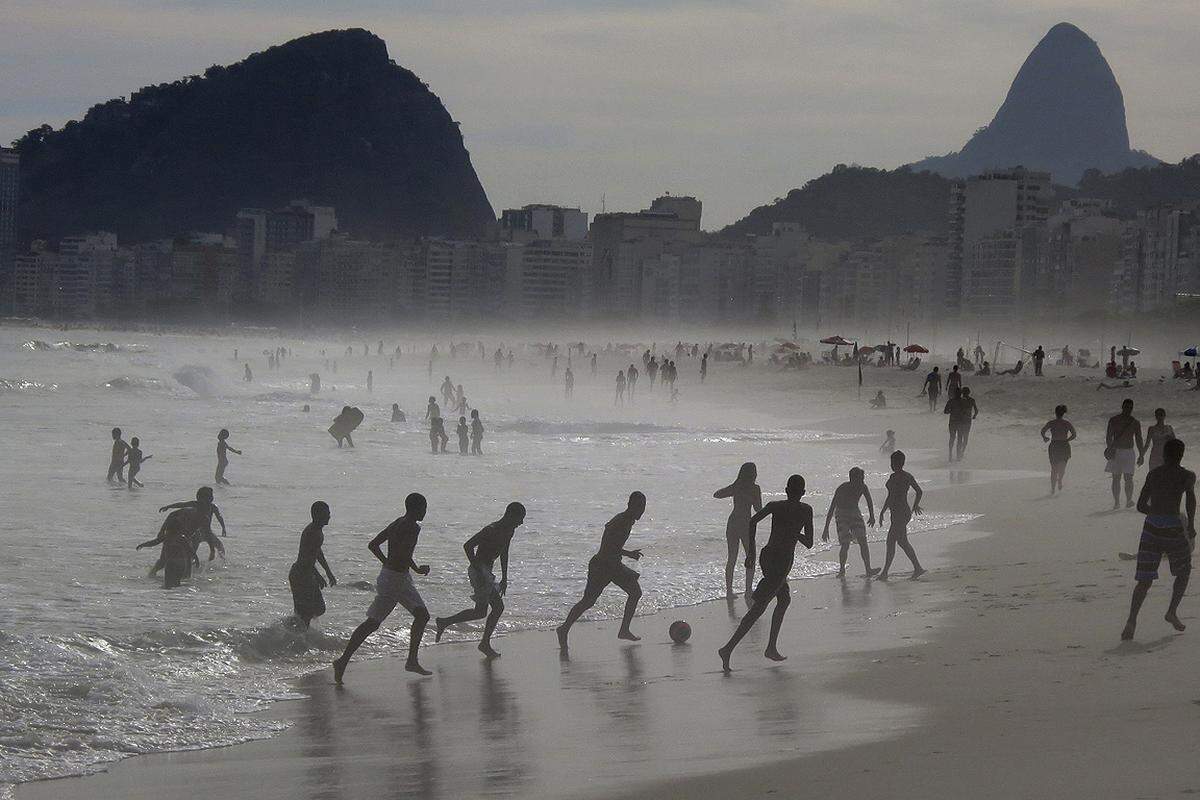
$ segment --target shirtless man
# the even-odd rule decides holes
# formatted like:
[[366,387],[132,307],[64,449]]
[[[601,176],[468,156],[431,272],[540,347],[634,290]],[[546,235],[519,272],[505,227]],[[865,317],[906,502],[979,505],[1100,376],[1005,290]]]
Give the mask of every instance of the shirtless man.
[[[470,566],[467,571],[475,606],[448,617],[436,619],[435,642],[439,641],[445,629],[453,625],[486,617],[485,627],[478,649],[489,659],[502,655],[490,645],[491,637],[504,610],[503,597],[507,590],[507,575],[510,544],[516,530],[525,521],[526,509],[521,503],[513,502],[507,506],[502,518],[484,527],[463,545]],[[494,564],[498,558],[501,566],[501,578],[498,583],[494,574]]]
[[[927,571],[920,564],[914,549],[908,541],[907,532],[907,525],[913,515],[923,514],[920,504],[923,492],[913,476],[904,469],[906,457],[903,451],[897,450],[891,454],[890,460],[893,472],[886,482],[887,494],[880,516],[881,526],[884,514],[891,510],[892,520],[887,535],[885,564],[882,571],[878,576],[878,580],[887,580],[897,545],[901,548],[909,558],[914,568],[911,579],[915,580]],[[907,497],[910,488],[915,491],[913,506],[909,507]]]
[[1144,459],[1139,454],[1145,450],[1140,422],[1132,414],[1134,406],[1133,400],[1127,398],[1122,402],[1121,413],[1110,418],[1106,429],[1105,472],[1112,475],[1111,486],[1114,511],[1120,507],[1120,486],[1123,477],[1125,487],[1126,507],[1133,507],[1133,476],[1137,465],[1141,465]]
[[[821,541],[829,541],[830,519],[836,519],[839,548],[839,578],[845,577],[847,559],[852,541],[858,543],[867,577],[872,577],[880,572],[879,568],[872,568],[866,534],[866,526],[875,526],[875,517],[870,489],[866,486],[864,471],[856,466],[849,471],[849,481],[842,483],[836,490],[828,510]],[[867,503],[869,519],[864,523],[859,506],[860,501],[865,497]]]
[[762,576],[752,595],[753,603],[727,643],[718,650],[724,672],[731,672],[730,658],[736,646],[765,611],[772,598],[777,602],[772,617],[768,644],[764,654],[769,660],[780,661],[787,659],[777,649],[778,636],[790,601],[788,578],[794,559],[796,544],[803,544],[807,548],[812,548],[814,531],[812,507],[800,501],[805,493],[805,481],[801,475],[792,475],[786,483],[786,500],[769,502],[751,518],[747,566],[753,570],[755,556],[754,545],[757,524],[768,516],[772,518],[770,536],[760,555]]
[[944,413],[949,416],[949,450],[948,461],[961,460],[967,446],[973,420],[978,416],[978,407],[971,395],[968,387],[950,391],[951,396],[944,408]]
[[592,608],[604,590],[610,583],[614,583],[628,594],[622,622],[617,637],[631,642],[641,640],[630,631],[630,624],[642,594],[639,581],[639,574],[621,561],[624,556],[639,561],[642,555],[641,549],[629,550],[624,549],[634,524],[644,513],[646,505],[645,494],[635,490],[629,497],[627,508],[612,518],[605,526],[599,550],[589,562],[586,586],[582,599],[573,606],[563,624],[556,629],[560,648],[565,653],[568,649],[568,636],[570,629],[583,613]]
[[[329,507],[324,501],[315,501],[311,507],[311,521],[304,529],[301,535],[297,559],[290,569],[288,578],[292,594],[295,614],[306,630],[310,626],[311,620],[324,614],[326,607],[321,591],[326,585],[335,586],[337,582],[323,554],[324,528],[329,522],[331,516]],[[324,568],[328,581],[315,569],[318,563]]]
[[136,550],[157,545],[162,545],[160,560],[165,567],[163,589],[178,587],[193,563],[199,563],[191,543],[191,536],[199,522],[196,510],[189,508],[182,508],[171,512],[163,523],[156,538],[137,545]]
[[110,484],[116,476],[118,483],[125,483],[124,468],[124,461],[129,448],[127,443],[122,438],[121,428],[113,428],[111,433],[113,442],[107,479]]
[[[1178,631],[1186,630],[1176,613],[1188,585],[1196,536],[1195,522],[1196,506],[1195,487],[1196,477],[1194,473],[1181,467],[1181,462],[1185,448],[1182,440],[1172,439],[1163,446],[1164,463],[1149,472],[1137,501],[1137,510],[1146,515],[1137,555],[1136,580],[1127,623],[1121,635],[1121,640],[1131,640],[1135,633],[1138,614],[1152,583],[1157,578],[1162,556],[1167,556],[1170,571],[1175,579],[1165,620]],[[1179,513],[1180,499],[1185,499],[1187,519],[1186,526]]]
[[126,459],[123,465],[128,467],[127,482],[127,488],[131,490],[136,486],[143,487],[143,483],[136,479],[136,475],[140,473],[141,467],[144,461],[149,460],[152,456],[143,454],[140,448],[140,441],[138,437],[132,437],[126,452]]
[[[222,529],[222,536],[228,536],[226,524],[218,508],[213,502],[214,495],[211,487],[202,487],[196,491],[196,500],[176,502],[159,508],[160,513],[176,509],[193,509],[197,514],[197,524],[194,532],[190,535],[193,553],[197,550],[201,542],[207,543],[210,551],[208,560],[213,561],[217,552],[225,559],[225,550],[223,544],[215,536],[212,529],[212,518],[216,518]],[[164,566],[162,559],[151,571],[151,576]]]
[[614,405],[618,405],[623,404],[626,387],[627,382],[624,371],[619,371],[615,381],[615,390]]
[[935,407],[942,390],[942,380],[939,369],[936,365],[926,377],[923,388],[923,393],[927,395],[929,406],[929,412],[933,413]]
[[[382,565],[376,584],[376,597],[368,609],[367,619],[358,626],[352,634],[341,657],[333,662],[335,682],[340,685],[352,655],[399,604],[413,615],[406,670],[425,676],[433,674],[419,664],[417,655],[429,615],[425,605],[411,578],[411,572],[426,576],[430,570],[429,565],[419,565],[412,559],[420,531],[420,523],[427,513],[427,500],[422,494],[412,493],[405,498],[405,514],[394,521],[370,541],[368,548]],[[386,556],[381,548],[385,542],[387,546]]]

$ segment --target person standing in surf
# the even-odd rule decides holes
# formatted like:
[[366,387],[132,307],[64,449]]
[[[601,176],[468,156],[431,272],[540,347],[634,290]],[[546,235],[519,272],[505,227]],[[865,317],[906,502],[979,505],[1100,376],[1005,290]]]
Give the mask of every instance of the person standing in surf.
[[115,477],[117,483],[125,483],[124,471],[125,459],[128,452],[129,446],[122,438],[122,432],[120,428],[114,427],[111,432],[113,441],[107,478],[108,483],[113,483]]
[[[726,523],[727,557],[725,569],[726,598],[734,598],[733,579],[739,553],[743,548],[750,556],[750,517],[762,509],[762,498],[761,487],[756,483],[757,469],[753,462],[747,462],[742,465],[734,482],[714,493],[713,497],[717,499],[732,498],[733,506]],[[753,569],[747,564],[745,575],[745,594],[750,595],[753,585]]]
[[225,479],[224,474],[229,462],[227,453],[231,452],[240,456],[243,452],[236,449],[229,445],[228,440],[230,434],[227,429],[221,429],[218,435],[217,454],[217,466],[215,476],[215,483],[222,485],[230,485],[228,480]]
[[640,638],[631,632],[630,625],[642,595],[638,573],[622,562],[623,556],[639,561],[643,554],[640,549],[628,550],[624,549],[635,523],[645,513],[646,497],[639,490],[630,494],[626,509],[616,515],[606,524],[599,549],[589,562],[586,585],[583,596],[570,610],[565,621],[556,630],[561,652],[568,651],[568,635],[573,624],[589,609],[593,607],[608,584],[615,584],[627,593],[627,597],[622,622],[617,635],[619,639],[639,642]]
[[[1196,506],[1195,487],[1196,475],[1180,465],[1186,447],[1181,440],[1171,439],[1163,445],[1163,464],[1149,472],[1137,501],[1137,510],[1146,515],[1137,554],[1136,583],[1132,596],[1129,615],[1120,639],[1127,641],[1133,639],[1140,609],[1153,582],[1158,576],[1158,571],[1163,555],[1167,557],[1170,571],[1175,580],[1165,620],[1181,633],[1186,627],[1176,614],[1189,582],[1196,536],[1195,522]],[[1185,499],[1186,523],[1179,514],[1180,501]]]
[[478,409],[471,409],[471,455],[482,456],[482,442],[484,431],[484,427],[481,421]]
[[[903,550],[910,560],[914,568],[910,579],[915,580],[927,571],[920,565],[915,551],[908,539],[907,526],[913,515],[923,514],[920,504],[923,492],[913,476],[904,469],[906,457],[903,451],[895,450],[890,457],[892,472],[886,483],[887,494],[879,516],[881,526],[884,514],[890,511],[892,518],[887,534],[885,564],[877,579],[886,581],[889,576],[897,545]],[[913,504],[910,509],[907,498],[910,487],[915,492]]]
[[162,546],[159,562],[165,567],[163,589],[176,588],[189,573],[193,562],[198,566],[199,562],[191,540],[192,534],[198,523],[197,512],[191,508],[181,508],[170,513],[164,521],[156,538],[136,545],[137,550],[158,545]]
[[[310,506],[311,521],[304,529],[300,538],[297,559],[289,570],[289,583],[292,593],[294,610],[304,629],[308,629],[312,620],[324,614],[326,606],[322,593],[323,587],[336,585],[337,581],[328,564],[323,552],[324,528],[329,522],[331,517],[329,506],[324,501],[316,501]],[[315,567],[319,563],[326,572],[327,579],[322,577]]]
[[1048,453],[1050,465],[1050,496],[1054,495],[1056,491],[1061,492],[1063,479],[1067,463],[1071,457],[1071,449],[1070,442],[1078,436],[1072,423],[1064,418],[1068,410],[1067,406],[1059,404],[1055,409],[1055,418],[1047,422],[1040,431],[1044,442],[1049,442]]
[[771,516],[771,532],[767,543],[762,549],[759,560],[762,576],[752,595],[753,603],[726,644],[718,650],[724,673],[731,672],[730,658],[737,645],[762,615],[772,599],[776,600],[765,657],[774,661],[787,660],[778,650],[778,637],[790,600],[788,576],[793,565],[797,543],[812,548],[814,531],[812,508],[801,500],[805,493],[805,479],[795,474],[788,478],[785,490],[787,499],[766,504],[750,519],[750,544],[747,567],[753,570],[755,561],[754,546],[757,524],[767,517]]
[[[839,578],[844,578],[849,550],[852,543],[858,543],[868,579],[881,571],[877,568],[872,568],[865,527],[876,525],[871,493],[865,483],[865,472],[856,466],[849,471],[849,480],[843,483],[836,489],[827,514],[821,541],[829,542],[829,528],[831,519],[836,520],[839,549]],[[862,498],[866,499],[869,517],[864,524],[859,505]]]
[[144,462],[152,458],[152,456],[143,454],[140,448],[140,441],[138,437],[132,437],[129,444],[124,465],[128,467],[127,480],[127,488],[131,491],[135,486],[142,487],[145,485],[136,479],[136,475],[140,473],[141,467]]
[[[517,527],[523,524],[527,511],[520,502],[508,503],[501,519],[487,525],[465,543],[464,548],[469,564],[467,573],[475,606],[448,617],[436,619],[435,643],[440,640],[446,628],[464,622],[486,618],[483,635],[478,648],[487,658],[496,658],[502,655],[491,646],[491,638],[504,608],[503,598],[508,588],[507,576],[510,544]],[[493,567],[498,558],[501,566],[501,578],[497,582]]]
[[[368,549],[382,564],[376,583],[376,595],[367,612],[367,619],[358,626],[352,634],[342,655],[333,662],[335,682],[340,685],[352,656],[367,638],[377,629],[398,604],[413,615],[405,670],[424,676],[433,674],[419,664],[418,652],[429,617],[428,611],[412,580],[411,572],[427,576],[430,570],[429,565],[417,565],[413,557],[421,527],[419,523],[426,517],[427,499],[419,493],[410,493],[405,500],[405,514],[393,521],[368,544]],[[387,550],[385,555],[382,547],[386,542]]]

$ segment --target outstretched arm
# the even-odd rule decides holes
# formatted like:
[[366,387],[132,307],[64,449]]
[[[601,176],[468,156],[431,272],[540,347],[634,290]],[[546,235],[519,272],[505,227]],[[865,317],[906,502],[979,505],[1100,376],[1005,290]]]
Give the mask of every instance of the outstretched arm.
[[163,543],[164,539],[161,529],[159,535],[155,538],[137,545],[135,549],[140,550],[144,548],[155,546]]
[[182,501],[162,506],[158,509],[160,513],[175,509],[195,507],[197,501]]
[[218,508],[214,505],[212,506],[213,514],[218,521],[221,527],[223,536],[227,536],[227,531],[226,524]]
[[822,541],[829,541],[829,529],[837,499],[836,492],[834,497],[831,501],[829,506],[824,524],[822,536]]
[[713,497],[717,499],[724,499],[732,496],[737,485],[735,482],[714,492]]

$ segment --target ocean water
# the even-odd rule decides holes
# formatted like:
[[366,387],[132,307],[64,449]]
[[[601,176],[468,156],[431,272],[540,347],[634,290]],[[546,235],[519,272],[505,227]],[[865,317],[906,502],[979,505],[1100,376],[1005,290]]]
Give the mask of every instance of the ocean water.
[[[289,679],[330,662],[371,601],[377,566],[365,543],[402,511],[404,495],[420,490],[430,501],[416,560],[433,568],[418,584],[431,612],[444,615],[471,605],[461,544],[514,499],[527,504],[528,517],[513,543],[507,608],[499,632],[556,625],[579,595],[603,526],[635,488],[648,496],[647,513],[635,528],[630,546],[643,548],[643,611],[694,604],[722,595],[727,501],[712,500],[712,491],[732,481],[742,461],[755,460],[767,500],[778,496],[789,473],[805,474],[818,516],[850,466],[862,465],[879,501],[886,468],[871,442],[804,428],[805,409],[783,420],[757,410],[752,398],[729,398],[731,380],[698,387],[695,362],[681,362],[678,403],[641,379],[637,404],[614,408],[611,377],[629,359],[602,361],[599,377],[577,363],[575,398],[567,402],[545,359],[521,347],[515,367],[498,372],[476,356],[440,359],[431,381],[426,369],[427,342],[386,341],[384,355],[345,352],[347,341],[2,328],[0,332],[0,419],[7,446],[0,467],[0,559],[0,784],[82,773],[130,754],[216,746],[272,734],[280,724],[250,713],[290,694]],[[133,548],[157,533],[163,503],[193,498],[197,487],[212,484],[217,430],[231,430],[230,487],[216,487],[216,501],[229,525],[228,560],[212,562],[186,586],[168,592],[146,574],[157,554]],[[325,593],[329,611],[308,633],[293,628],[287,574],[311,503],[319,498],[332,506],[324,550],[340,583]],[[423,417],[425,401],[446,374],[462,385],[487,426],[483,458],[431,454]],[[113,425],[142,441],[145,489],[130,491],[105,483]],[[351,449],[339,449],[325,430],[343,405],[358,405],[367,415]],[[398,651],[406,642],[408,618],[400,611],[363,647],[362,657]],[[969,519],[969,515],[931,513],[916,521],[915,531],[929,533]],[[619,615],[624,595],[610,591],[587,618]],[[801,557],[792,577],[817,577],[830,571],[829,563]],[[270,371],[263,351],[280,343],[295,354]],[[320,372],[324,390],[314,398],[307,393],[309,372]],[[393,401],[409,414],[407,425],[389,422]],[[388,368],[388,353],[399,342],[406,348],[395,368]],[[255,381],[241,381],[244,361],[251,363]],[[451,639],[478,635],[469,628],[447,634]],[[374,370],[374,393],[365,389],[367,369]]]

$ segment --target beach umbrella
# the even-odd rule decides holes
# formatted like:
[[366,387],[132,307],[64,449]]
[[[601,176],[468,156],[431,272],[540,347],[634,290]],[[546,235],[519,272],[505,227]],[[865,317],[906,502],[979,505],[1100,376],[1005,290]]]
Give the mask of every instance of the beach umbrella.
[[1116,354],[1123,357],[1135,356],[1141,353],[1140,349],[1127,345],[1116,351]]
[[903,351],[907,353],[916,353],[925,354],[929,353],[929,350],[923,346],[914,343],[903,348]]
[[799,345],[794,342],[788,341],[783,341],[777,345],[777,350],[787,350],[796,351],[802,349]]
[[848,346],[854,343],[839,335],[824,338],[820,339],[820,343],[837,346]]

